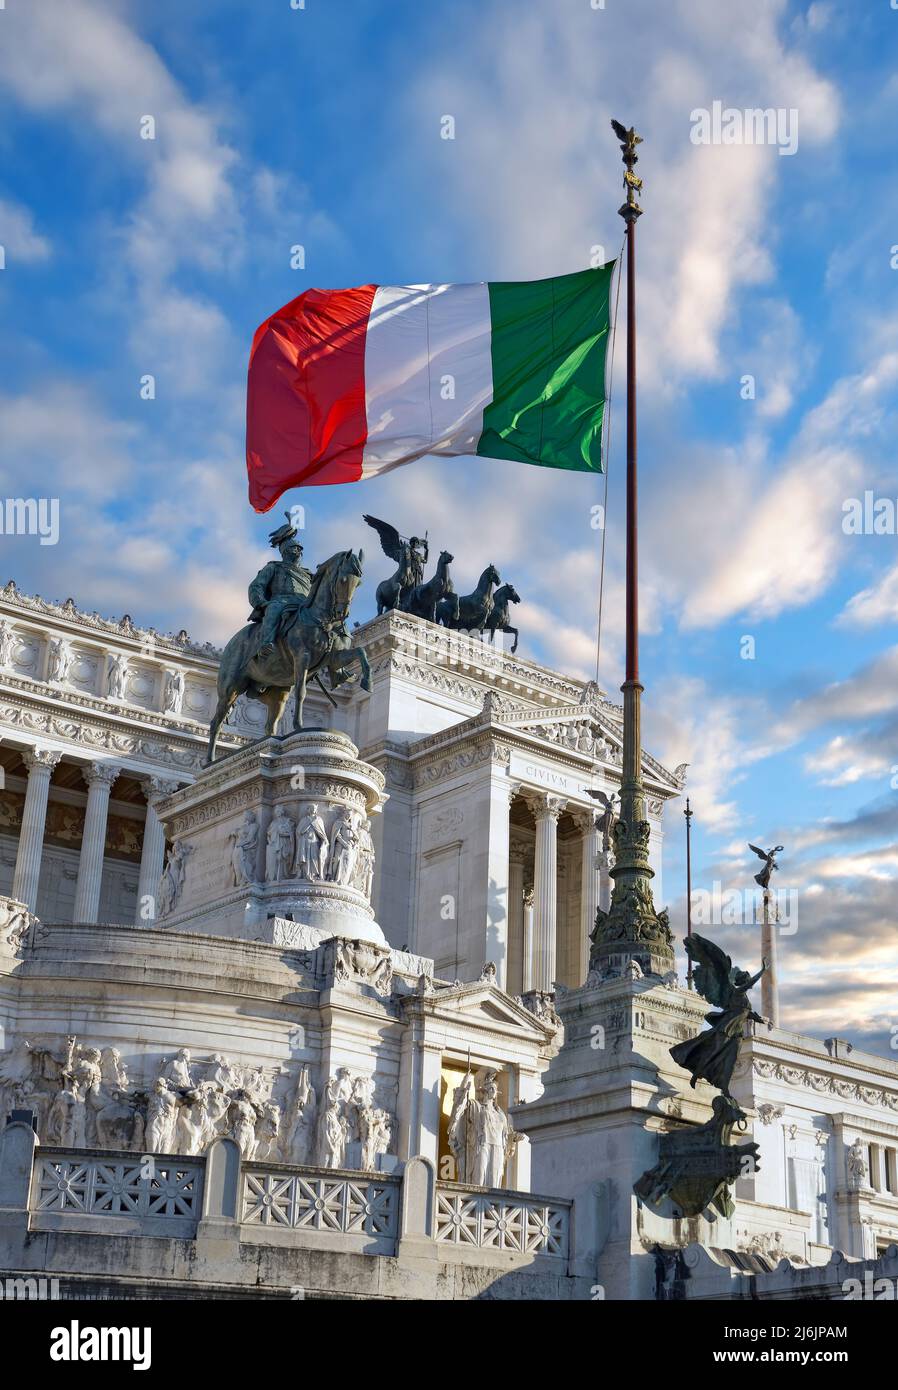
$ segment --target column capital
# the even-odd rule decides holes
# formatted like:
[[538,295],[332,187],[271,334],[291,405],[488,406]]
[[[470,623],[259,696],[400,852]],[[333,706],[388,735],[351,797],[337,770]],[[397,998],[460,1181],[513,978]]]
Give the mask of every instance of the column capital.
[[524,790],[522,794],[536,821],[551,819],[556,823],[567,806],[567,799],[544,792],[529,788]]
[[43,748],[34,747],[22,751],[22,759],[30,774],[39,770],[44,771],[49,776],[60,761],[62,757],[61,751]]
[[159,801],[176,791],[182,785],[178,780],[161,777],[155,774],[150,774],[139,779],[144,791],[145,797],[149,805],[154,806]]
[[81,769],[83,779],[89,788],[96,784],[105,785],[111,788],[121,773],[121,767],[110,763],[100,762],[93,762]]
[[576,826],[581,832],[585,836],[599,829],[599,817],[597,812],[587,808],[583,809],[577,808],[569,812]]

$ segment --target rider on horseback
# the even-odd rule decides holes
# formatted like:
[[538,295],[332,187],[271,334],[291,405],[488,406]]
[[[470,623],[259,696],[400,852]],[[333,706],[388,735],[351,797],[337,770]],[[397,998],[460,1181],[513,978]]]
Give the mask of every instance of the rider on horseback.
[[282,616],[301,607],[310,589],[313,574],[300,563],[304,547],[296,540],[297,529],[290,520],[288,512],[288,522],[270,534],[269,543],[280,551],[281,561],[271,561],[260,570],[249,586],[248,597],[253,608],[249,621],[261,622],[258,656],[269,657],[274,651]]

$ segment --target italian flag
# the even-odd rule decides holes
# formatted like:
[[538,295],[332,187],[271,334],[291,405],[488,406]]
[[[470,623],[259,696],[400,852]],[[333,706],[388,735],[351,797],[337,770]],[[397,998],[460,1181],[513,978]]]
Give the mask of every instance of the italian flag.
[[371,478],[428,454],[439,456],[478,455],[577,471],[602,472],[601,438],[605,397],[605,364],[613,262],[602,267],[538,281],[363,287],[339,290],[308,290],[272,315],[255,332],[250,358],[247,399],[247,461],[250,503],[259,512],[268,511],[288,487],[342,483]]

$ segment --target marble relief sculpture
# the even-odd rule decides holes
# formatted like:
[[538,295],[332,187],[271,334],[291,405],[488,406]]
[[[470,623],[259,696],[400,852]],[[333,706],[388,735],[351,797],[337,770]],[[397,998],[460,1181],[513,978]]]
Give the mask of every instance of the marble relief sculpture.
[[848,1187],[854,1190],[865,1189],[868,1185],[868,1169],[866,1147],[858,1136],[850,1147],[847,1158]]
[[469,1069],[460,1085],[455,1089],[449,1128],[449,1147],[455,1159],[459,1182],[493,1188],[502,1187],[506,1164],[518,1139],[508,1116],[498,1104],[497,1072],[485,1067],[474,1078]]
[[329,1080],[325,1089],[319,1122],[317,1162],[324,1168],[339,1168],[344,1166],[346,1145],[349,1131],[347,1108],[352,1092],[352,1085],[348,1068],[342,1066]]
[[333,824],[330,837],[330,865],[329,876],[332,881],[343,886],[348,886],[352,878],[358,853],[359,839],[356,831],[355,816],[348,808],[341,808],[338,812]]
[[161,917],[169,915],[176,907],[184,884],[187,859],[193,848],[176,839],[169,850],[158,893],[158,910]]
[[181,713],[185,689],[185,679],[182,671],[177,668],[166,673],[163,697],[163,713],[177,715]]
[[246,810],[241,827],[232,834],[231,867],[234,886],[239,888],[256,883],[256,859],[259,840],[259,827],[253,810]]
[[50,640],[47,680],[51,682],[65,683],[71,663],[71,655],[69,647],[63,638],[57,637]]
[[15,630],[5,618],[0,624],[0,666],[7,668],[12,667],[16,637]]
[[108,698],[118,701],[124,701],[126,697],[125,692],[129,670],[128,657],[121,652],[110,657],[107,691]]
[[318,811],[318,803],[310,803],[296,827],[296,855],[294,867],[294,876],[312,881],[320,881],[324,880],[328,854],[328,838],[323,821]]
[[316,1140],[317,1103],[316,1092],[310,1081],[308,1066],[300,1069],[286,1123],[286,1152],[289,1161],[300,1165],[307,1165],[313,1160]]
[[174,1091],[170,1089],[164,1077],[159,1076],[148,1099],[145,1138],[147,1151],[151,1153],[169,1153],[174,1151],[178,1111],[178,1098]]
[[293,823],[283,807],[278,807],[269,825],[266,838],[265,875],[266,882],[276,882],[290,877],[293,862],[295,834]]
[[152,1082],[132,1084],[118,1049],[82,1044],[72,1035],[58,1052],[53,1044],[21,1042],[0,1054],[0,1127],[14,1108],[35,1113],[40,1143],[71,1149],[92,1148],[136,1153],[202,1155],[212,1141],[228,1136],[236,1142],[245,1161],[377,1169],[380,1155],[388,1151],[393,1129],[393,1116],[376,1102],[374,1079],[340,1067],[327,1083],[320,1108],[307,1064],[292,1077],[261,1066],[239,1067],[217,1052],[206,1061],[194,1059],[186,1047],[159,1062]]

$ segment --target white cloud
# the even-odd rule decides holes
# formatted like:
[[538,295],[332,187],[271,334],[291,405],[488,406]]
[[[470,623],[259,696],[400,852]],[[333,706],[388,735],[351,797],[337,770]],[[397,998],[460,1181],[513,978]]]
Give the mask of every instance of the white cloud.
[[27,264],[37,263],[47,260],[51,253],[51,243],[35,231],[33,214],[28,208],[6,199],[0,199],[0,245],[5,249],[7,269],[12,269],[16,262]]
[[871,627],[898,621],[898,563],[884,573],[875,584],[860,591],[849,599],[837,621],[842,626]]

